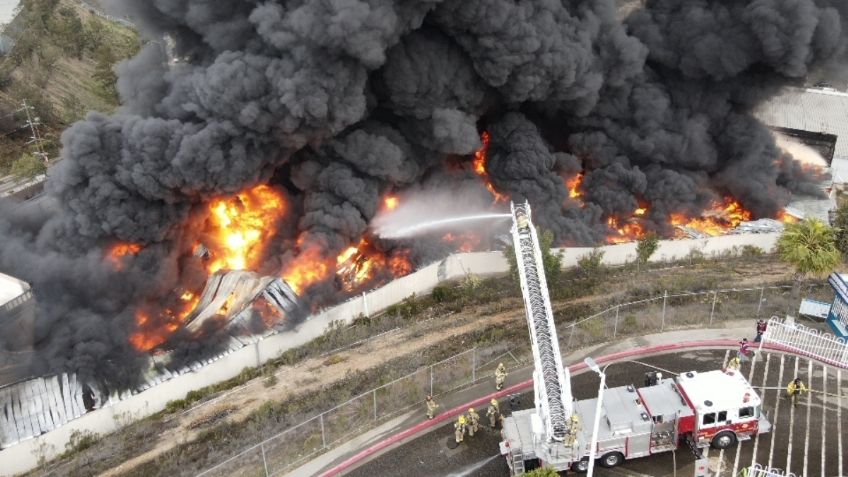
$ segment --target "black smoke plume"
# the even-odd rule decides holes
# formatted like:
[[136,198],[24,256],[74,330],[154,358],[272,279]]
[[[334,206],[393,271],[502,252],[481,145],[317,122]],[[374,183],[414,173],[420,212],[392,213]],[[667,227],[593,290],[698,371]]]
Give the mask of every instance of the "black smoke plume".
[[[127,344],[137,304],[166,296],[188,277],[185,264],[193,242],[184,224],[211,199],[269,181],[289,196],[292,206],[264,268],[280,270],[306,244],[320,246],[329,257],[366,235],[384,194],[435,183],[457,188],[475,179],[470,163],[484,129],[491,135],[487,173],[496,189],[514,198],[530,200],[538,222],[565,244],[591,244],[604,240],[609,216],[626,216],[641,204],[650,204],[645,227],[666,233],[671,211],[696,215],[714,201],[732,195],[758,217],[774,216],[794,193],[815,191],[813,181],[775,146],[768,129],[751,116],[752,109],[784,86],[801,82],[810,71],[844,55],[845,6],[837,0],[648,0],[621,21],[613,0],[541,1],[487,0],[351,0],[346,2],[258,0],[106,0],[115,12],[129,15],[151,42],[118,68],[121,109],[114,115],[91,113],[62,134],[63,161],[51,169],[46,206],[2,207],[0,219],[0,270],[31,282],[39,300],[33,373],[70,370],[118,384],[132,382],[141,358]],[[104,260],[103,250],[118,240],[139,243],[145,248],[117,270]],[[578,173],[584,174],[580,201],[570,198],[564,181]],[[431,249],[418,240],[412,246],[413,258],[433,259]],[[339,292],[330,281],[308,293]],[[381,251],[411,245],[380,242]]]

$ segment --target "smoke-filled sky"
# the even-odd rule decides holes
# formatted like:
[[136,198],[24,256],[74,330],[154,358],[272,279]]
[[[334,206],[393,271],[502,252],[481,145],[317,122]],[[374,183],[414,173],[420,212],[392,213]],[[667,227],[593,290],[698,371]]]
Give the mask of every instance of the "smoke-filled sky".
[[[645,227],[667,233],[667,218],[672,211],[695,216],[714,201],[733,195],[758,218],[776,214],[794,193],[816,191],[815,186],[750,113],[753,106],[844,53],[845,6],[838,0],[649,0],[620,21],[613,0],[400,0],[264,0],[103,0],[114,11],[130,15],[152,42],[118,68],[121,110],[113,115],[91,113],[62,134],[63,161],[50,171],[49,193],[59,205],[55,210],[27,214],[0,208],[0,270],[31,282],[39,296],[37,371],[67,369],[119,381],[132,374],[133,351],[125,345],[136,304],[171,290],[184,278],[188,218],[209,199],[269,181],[283,189],[292,209],[267,262],[279,268],[305,244],[319,245],[330,257],[365,234],[386,193],[427,186],[489,194],[468,166],[484,129],[491,134],[487,172],[495,189],[515,199],[529,199],[537,222],[567,244],[597,243],[605,238],[609,216],[628,217],[639,205],[649,205]],[[119,271],[104,265],[102,249],[116,241],[140,242],[145,248]],[[584,173],[580,202],[570,198],[564,179]],[[165,35],[173,39],[172,61],[167,57]],[[432,253],[422,244],[413,245],[420,258]]]

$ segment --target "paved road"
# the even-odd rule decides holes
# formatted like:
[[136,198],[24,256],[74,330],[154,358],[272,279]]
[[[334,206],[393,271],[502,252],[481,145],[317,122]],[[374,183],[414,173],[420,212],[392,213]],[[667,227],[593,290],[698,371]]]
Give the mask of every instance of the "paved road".
[[[714,475],[732,476],[737,474],[741,468],[752,464],[756,445],[757,462],[790,469],[798,475],[819,476],[844,475],[845,466],[843,450],[846,443],[841,442],[841,414],[846,403],[844,396],[839,407],[836,402],[837,384],[835,369],[828,368],[825,376],[823,366],[798,358],[798,375],[807,382],[813,380],[812,388],[818,391],[825,390],[835,396],[812,393],[796,407],[791,406],[777,389],[765,390],[765,408],[776,422],[775,431],[756,440],[741,443],[739,447],[726,452],[710,451]],[[497,454],[499,435],[494,431],[486,430],[455,449],[450,449],[447,444],[453,437],[453,426],[447,425],[436,429],[411,442],[404,444],[349,472],[349,476],[370,477],[377,475],[402,475],[406,477],[441,475],[454,476],[508,476],[505,462]],[[616,470],[596,469],[597,476],[645,475],[656,476],[673,475],[675,457],[680,475],[691,475],[693,458],[689,450],[679,450],[676,455],[666,454],[631,461]],[[646,358],[641,362],[678,372],[691,370],[706,371],[720,367],[728,353],[724,351],[709,351],[705,350]],[[796,357],[767,353],[755,362],[752,377],[755,386],[778,387],[795,374]],[[618,386],[633,382],[640,385],[646,366],[635,363],[622,363],[611,365],[607,372],[609,386]],[[598,379],[594,374],[584,373],[573,377],[574,396],[579,400],[596,395]],[[524,394],[521,408],[532,405],[532,395]],[[744,364],[743,372],[751,374],[751,364]],[[826,410],[822,410],[823,399],[827,400]],[[781,360],[784,368],[780,374]]]

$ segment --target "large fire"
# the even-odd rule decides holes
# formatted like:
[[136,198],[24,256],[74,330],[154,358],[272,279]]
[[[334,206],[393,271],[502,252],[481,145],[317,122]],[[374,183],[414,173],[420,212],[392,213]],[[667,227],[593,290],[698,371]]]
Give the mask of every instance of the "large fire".
[[747,210],[736,200],[730,197],[726,197],[723,202],[717,202],[712,204],[711,208],[702,213],[701,217],[693,218],[689,218],[682,214],[671,214],[669,221],[670,225],[681,226],[711,236],[716,236],[724,233],[728,230],[737,227],[742,221],[749,221],[753,218],[751,212]]
[[348,292],[353,292],[372,280],[379,271],[387,270],[394,277],[399,277],[410,273],[414,267],[409,259],[408,251],[396,251],[387,256],[378,250],[367,240],[363,238],[358,245],[349,247],[336,257],[336,274],[341,283],[343,289]]
[[107,260],[109,261],[115,270],[120,271],[124,269],[124,257],[131,256],[138,254],[142,250],[142,246],[135,243],[125,242],[121,242],[112,246],[107,250],[106,255]]
[[282,278],[289,284],[295,293],[301,295],[309,286],[322,281],[329,277],[334,263],[333,259],[324,256],[323,252],[319,246],[304,243],[303,237],[297,242],[300,252],[295,259],[288,263],[281,274]]
[[281,193],[268,185],[260,185],[233,196],[216,199],[209,204],[209,228],[205,245],[210,251],[212,258],[207,267],[210,274],[222,269],[235,270],[255,269],[270,238],[276,233],[273,225],[285,212],[285,203]]
[[137,331],[130,336],[129,340],[132,346],[141,351],[148,351],[165,342],[172,334],[178,330],[197,305],[200,299],[198,295],[189,291],[184,291],[173,305],[155,313],[150,309],[155,307],[149,304],[138,309],[135,316],[136,327]]
[[488,152],[490,141],[490,134],[485,130],[481,135],[482,146],[475,153],[473,164],[473,169],[475,173],[483,179],[486,187],[493,196],[496,202],[507,202],[509,198],[505,195],[497,192],[490,180],[487,170]]
[[569,197],[573,199],[580,198],[583,194],[579,187],[581,187],[584,175],[581,173],[579,173],[574,176],[566,181],[566,185],[569,191]]

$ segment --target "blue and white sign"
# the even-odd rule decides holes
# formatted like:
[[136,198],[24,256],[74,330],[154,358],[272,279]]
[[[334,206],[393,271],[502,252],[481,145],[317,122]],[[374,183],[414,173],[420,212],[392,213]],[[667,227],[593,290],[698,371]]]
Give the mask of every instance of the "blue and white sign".
[[835,297],[827,316],[827,321],[834,334],[844,339],[848,339],[848,281],[845,280],[848,276],[836,273],[832,273],[828,279],[828,283],[832,286],[835,292]]

